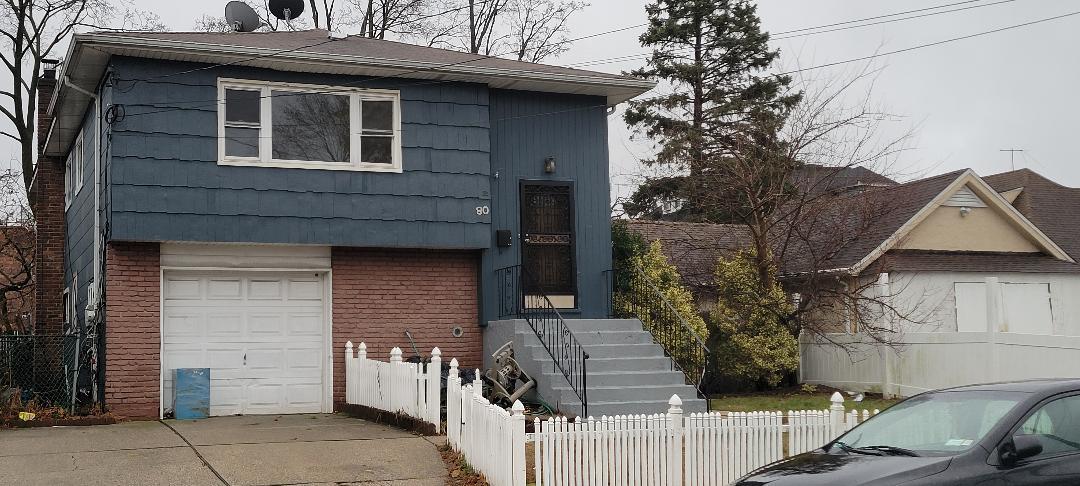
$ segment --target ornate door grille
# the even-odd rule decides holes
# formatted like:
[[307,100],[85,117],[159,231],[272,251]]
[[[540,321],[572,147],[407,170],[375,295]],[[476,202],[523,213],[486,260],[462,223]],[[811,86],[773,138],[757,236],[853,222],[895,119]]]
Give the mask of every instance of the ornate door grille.
[[548,295],[576,295],[576,281],[574,231],[574,204],[571,185],[564,183],[523,183],[521,188],[522,208],[522,265],[534,281],[524,283],[526,292],[539,291]]

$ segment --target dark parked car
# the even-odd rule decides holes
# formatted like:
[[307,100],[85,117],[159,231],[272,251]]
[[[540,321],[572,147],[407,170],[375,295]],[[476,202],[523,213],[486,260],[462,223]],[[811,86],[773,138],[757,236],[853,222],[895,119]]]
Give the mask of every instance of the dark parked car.
[[967,386],[924,393],[898,403],[856,427],[820,449],[765,466],[735,483],[742,486],[843,485],[1080,485],[1080,380],[1035,380]]

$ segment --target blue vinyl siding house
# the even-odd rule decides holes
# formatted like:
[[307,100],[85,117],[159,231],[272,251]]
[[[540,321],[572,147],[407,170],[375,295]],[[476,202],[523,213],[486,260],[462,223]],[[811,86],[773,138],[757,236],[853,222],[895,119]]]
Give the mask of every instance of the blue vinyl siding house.
[[211,368],[211,414],[326,412],[343,399],[341,348],[347,340],[366,341],[374,357],[415,341],[422,350],[437,346],[467,366],[478,367],[513,324],[489,333],[489,325],[511,317],[520,300],[543,295],[568,320],[606,319],[611,248],[607,124],[609,108],[649,90],[651,82],[600,73],[526,63],[363,38],[331,39],[324,30],[274,33],[93,33],[75,35],[52,100],[44,154],[64,162],[66,198],[64,276],[66,326],[103,339],[94,380],[110,409],[132,416],[162,416],[170,411],[173,369],[193,367]]

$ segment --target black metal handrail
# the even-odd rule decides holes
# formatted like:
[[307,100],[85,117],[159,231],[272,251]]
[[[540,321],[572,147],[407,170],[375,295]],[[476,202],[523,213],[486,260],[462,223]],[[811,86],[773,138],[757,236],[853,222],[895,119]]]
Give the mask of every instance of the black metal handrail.
[[587,392],[587,361],[589,356],[575,336],[558,310],[543,291],[537,282],[520,264],[495,270],[499,291],[499,318],[514,316],[524,318],[554,362],[554,371],[562,374],[582,404],[582,416],[587,416],[588,407]]
[[635,318],[641,321],[645,329],[651,333],[655,342],[660,345],[671,360],[673,369],[681,371],[690,385],[694,386],[700,396],[705,396],[702,387],[707,367],[709,350],[701,336],[692,329],[684,317],[669,301],[655,284],[639,266],[631,268],[605,271],[609,287],[608,316],[614,318]]

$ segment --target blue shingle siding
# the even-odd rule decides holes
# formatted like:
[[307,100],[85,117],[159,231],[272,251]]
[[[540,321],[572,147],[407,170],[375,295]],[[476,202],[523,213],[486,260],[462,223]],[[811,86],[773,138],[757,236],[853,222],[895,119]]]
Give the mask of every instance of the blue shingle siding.
[[[576,260],[579,314],[566,313],[574,317],[603,318],[607,299],[603,272],[611,267],[610,202],[606,106],[604,98],[492,89],[490,98],[491,156],[492,172],[499,175],[493,180],[492,221],[490,238],[494,241],[494,230],[507,229],[514,233],[513,245],[508,248],[496,248],[486,253],[482,262],[483,292],[486,297],[483,307],[484,321],[494,320],[497,314],[497,290],[492,276],[495,269],[520,263],[519,186],[522,180],[571,181],[573,185],[576,214]],[[556,170],[552,175],[543,172],[544,159],[550,156],[556,158]]]
[[[490,148],[488,88],[482,85],[403,79],[369,79],[228,67],[201,69],[205,65],[123,58],[113,58],[114,102],[125,106],[126,118],[113,125],[110,151],[111,225],[113,239],[139,241],[201,241],[441,248],[487,248],[490,244],[489,216],[478,216],[475,207],[490,205]],[[301,169],[222,166],[217,165],[217,81],[219,77],[400,90],[401,96],[403,164],[402,174]]]
[[[87,288],[94,276],[94,193],[95,183],[94,159],[96,154],[95,129],[97,128],[95,106],[91,104],[84,118],[82,128],[82,186],[74,196],[66,211],[65,279],[65,287],[69,288],[75,298],[77,320],[81,322],[87,296]],[[72,288],[76,274],[78,278],[78,288]],[[70,150],[75,150],[75,141]]]

